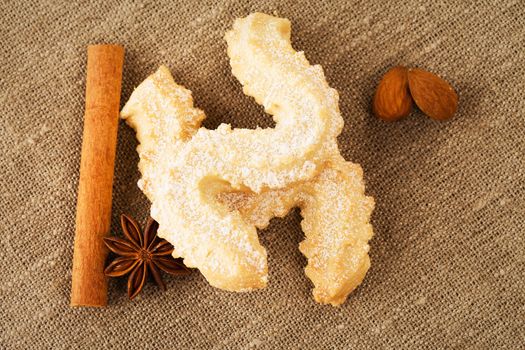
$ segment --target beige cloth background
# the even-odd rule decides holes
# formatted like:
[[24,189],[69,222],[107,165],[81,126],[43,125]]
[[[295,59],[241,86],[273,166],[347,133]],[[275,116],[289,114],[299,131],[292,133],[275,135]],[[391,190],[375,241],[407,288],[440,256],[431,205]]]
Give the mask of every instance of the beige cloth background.
[[[130,349],[348,349],[352,348],[473,349],[516,349],[525,347],[525,160],[524,92],[525,88],[525,3],[521,1],[415,1],[405,5],[382,1],[254,2],[228,0],[221,3],[181,1],[86,1],[79,5],[66,1],[14,1],[0,2],[0,227],[0,349]],[[377,199],[373,219],[376,234],[371,243],[372,266],[364,282],[342,307],[318,306],[310,296],[311,285],[302,271],[306,261],[296,247],[302,239],[297,210],[259,234],[269,252],[270,284],[267,289],[247,294],[234,294],[211,288],[197,271],[187,278],[167,278],[169,291],[162,293],[151,283],[137,300],[128,302],[123,279],[110,281],[109,307],[102,309],[70,309],[69,302],[75,210],[84,105],[86,44],[107,42],[122,43],[126,48],[122,102],[127,100],[133,88],[161,64],[169,65],[177,81],[194,91],[195,103],[209,115],[204,126],[213,128],[223,121],[237,127],[268,126],[272,124],[259,106],[242,94],[239,83],[231,76],[222,36],[235,18],[256,11],[276,13],[292,20],[294,47],[304,51],[311,62],[323,65],[330,84],[341,92],[340,104],[346,123],[339,142],[344,156],[364,166],[368,193]],[[438,73],[454,84],[461,98],[456,118],[444,123],[430,121],[417,111],[404,121],[388,124],[371,116],[370,101],[379,77],[396,63],[422,67]],[[124,211],[144,221],[150,205],[136,186],[138,175],[135,134],[121,122],[114,187],[113,232],[120,233],[117,216]]]

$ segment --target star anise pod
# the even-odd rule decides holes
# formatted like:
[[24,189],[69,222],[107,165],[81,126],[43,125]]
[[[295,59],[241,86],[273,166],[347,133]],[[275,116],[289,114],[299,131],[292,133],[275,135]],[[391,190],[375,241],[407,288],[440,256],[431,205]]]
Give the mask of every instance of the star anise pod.
[[190,272],[183,264],[181,259],[175,259],[170,255],[173,251],[173,246],[165,240],[157,237],[158,223],[150,217],[147,222],[144,232],[142,233],[136,221],[132,218],[122,213],[121,218],[121,224],[125,239],[113,236],[104,238],[105,245],[114,253],[118,255],[106,268],[104,272],[106,276],[115,277],[119,277],[130,273],[127,284],[128,288],[128,295],[131,300],[141,292],[150,272],[154,280],[163,290],[167,290],[161,275],[161,271],[174,275],[184,275]]

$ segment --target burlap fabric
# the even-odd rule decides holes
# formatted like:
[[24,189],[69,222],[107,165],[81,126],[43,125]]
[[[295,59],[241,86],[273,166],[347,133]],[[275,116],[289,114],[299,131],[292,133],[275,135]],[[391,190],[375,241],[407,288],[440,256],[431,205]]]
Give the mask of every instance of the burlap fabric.
[[[14,1],[0,2],[0,224],[0,349],[249,349],[347,349],[351,348],[476,349],[516,349],[525,347],[525,160],[524,92],[525,88],[525,3],[521,1],[440,2],[420,1],[405,5],[379,1],[260,2],[92,1],[75,4],[69,1]],[[269,253],[270,283],[266,290],[245,294],[233,294],[210,287],[197,271],[187,278],[167,278],[169,290],[164,294],[150,283],[138,299],[128,302],[124,281],[111,280],[107,309],[73,309],[69,308],[75,210],[84,105],[86,44],[108,42],[126,46],[122,101],[126,101],[135,87],[161,64],[169,65],[177,81],[193,91],[197,106],[207,111],[206,127],[214,128],[223,122],[238,127],[272,126],[271,122],[231,75],[222,37],[235,18],[255,11],[274,13],[291,19],[293,42],[314,63],[322,64],[331,85],[340,91],[340,105],[346,124],[339,141],[344,156],[363,165],[368,193],[377,199],[373,219],[375,236],[371,243],[372,266],[364,282],[341,308],[316,305],[310,295],[311,284],[302,271],[306,262],[296,247],[302,238],[298,211],[275,221],[260,236]],[[438,73],[454,84],[461,98],[456,118],[446,123],[435,122],[416,112],[405,120],[390,124],[371,116],[370,101],[379,78],[390,67],[397,64],[422,67]],[[114,185],[113,232],[119,233],[118,215],[125,211],[144,221],[150,205],[135,185],[138,178],[135,132],[121,122]]]

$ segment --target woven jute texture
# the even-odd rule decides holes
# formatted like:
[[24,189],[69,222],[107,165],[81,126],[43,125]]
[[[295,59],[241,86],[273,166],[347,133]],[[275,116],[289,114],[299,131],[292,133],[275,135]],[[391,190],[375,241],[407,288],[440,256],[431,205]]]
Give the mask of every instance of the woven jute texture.
[[[174,1],[15,1],[0,2],[0,349],[377,349],[523,349],[525,345],[525,3],[521,1],[419,1],[399,3],[377,0],[320,2]],[[225,122],[237,127],[273,126],[271,119],[242,89],[230,72],[223,35],[235,19],[257,10],[291,19],[294,48],[304,50],[309,61],[323,65],[329,84],[338,90],[345,126],[339,140],[343,156],[363,166],[368,194],[376,198],[376,207],[372,217],[375,233],[371,246],[372,265],[364,282],[340,308],[316,305],[311,296],[311,284],[303,272],[306,261],[297,248],[303,237],[297,209],[283,219],[276,219],[259,236],[269,255],[270,283],[266,289],[241,295],[212,288],[196,270],[190,277],[167,277],[168,291],[164,293],[149,283],[141,296],[131,302],[127,298],[125,280],[110,280],[108,308],[75,310],[69,307],[76,199],[78,181],[85,92],[86,45],[94,43],[120,43],[126,47],[122,99],[125,103],[135,87],[161,64],[167,64],[177,81],[193,91],[196,104],[208,114],[204,125],[212,129]],[[421,67],[439,74],[455,86],[460,99],[457,115],[448,122],[435,122],[416,112],[402,122],[386,123],[371,115],[370,106],[376,84],[388,68],[398,64]],[[121,234],[117,219],[123,211],[144,222],[150,205],[137,187],[138,176],[135,132],[120,122],[114,186],[112,233]]]

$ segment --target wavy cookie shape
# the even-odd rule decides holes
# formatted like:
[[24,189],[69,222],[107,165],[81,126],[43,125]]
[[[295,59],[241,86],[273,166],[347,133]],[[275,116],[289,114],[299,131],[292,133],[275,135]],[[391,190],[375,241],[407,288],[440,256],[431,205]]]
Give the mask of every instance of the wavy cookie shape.
[[[175,83],[167,68],[162,67],[136,89],[120,114],[137,132],[142,177],[138,184],[152,202],[151,214],[160,224],[158,234],[175,245],[174,256],[184,258],[185,265],[198,268],[212,285],[226,290],[241,291],[264,287],[267,282],[266,250],[259,244],[256,227],[264,227],[272,216],[283,216],[294,206],[301,205],[306,238],[300,249],[310,260],[305,272],[315,284],[314,295],[319,302],[339,304],[362,279],[369,265],[367,240],[373,235],[368,220],[373,204],[372,198],[365,197],[360,167],[344,161],[339,154],[336,138],[344,125],[338,107],[338,93],[328,86],[321,67],[310,65],[302,52],[296,52],[290,45],[290,24],[288,20],[257,13],[236,21],[226,38],[233,73],[241,83],[246,94],[254,97],[276,121],[274,129],[234,129],[223,123],[215,130],[199,128],[205,114],[194,107],[190,91]],[[336,212],[327,214],[330,208]]]

